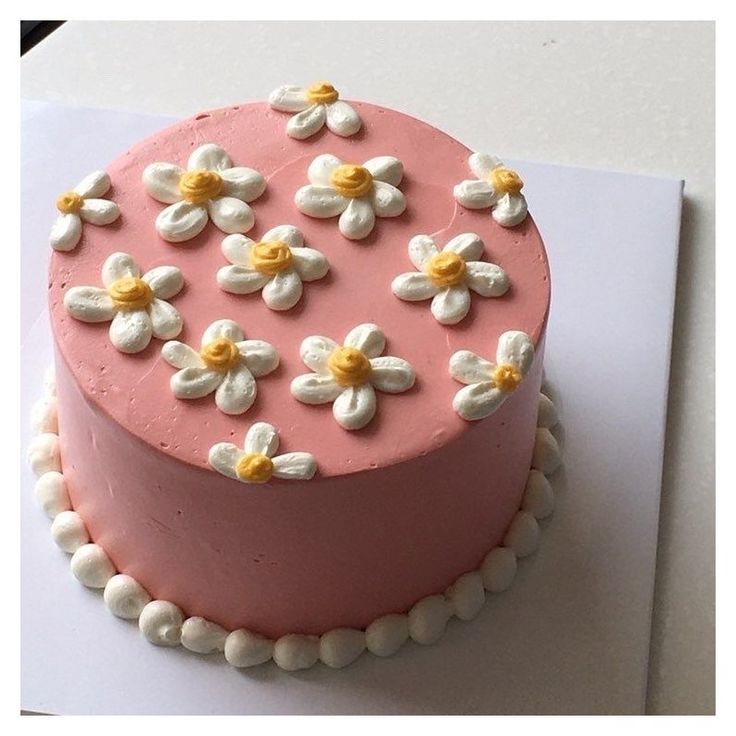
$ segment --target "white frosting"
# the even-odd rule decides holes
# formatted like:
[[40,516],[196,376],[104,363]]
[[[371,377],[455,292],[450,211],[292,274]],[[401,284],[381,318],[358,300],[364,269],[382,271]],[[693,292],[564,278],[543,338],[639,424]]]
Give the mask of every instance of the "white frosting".
[[514,517],[504,538],[503,545],[513,549],[517,557],[525,557],[535,552],[539,546],[540,531],[538,523],[532,514],[526,511],[519,511]]
[[347,628],[338,628],[321,635],[319,642],[319,659],[329,667],[337,669],[342,668],[352,663],[361,655],[365,648],[366,636],[363,631]]
[[68,553],[73,554],[81,547],[89,542],[90,538],[86,527],[79,514],[71,510],[64,510],[57,514],[51,526],[51,531],[52,537],[59,548]]
[[505,271],[496,264],[480,261],[484,248],[483,240],[474,233],[463,233],[451,239],[442,249],[441,253],[457,255],[464,262],[465,271],[458,283],[447,286],[436,283],[429,275],[434,261],[440,253],[433,239],[427,235],[416,235],[409,243],[409,257],[417,271],[402,273],[393,280],[391,289],[398,298],[408,301],[421,301],[431,299],[431,313],[440,324],[452,325],[462,321],[469,312],[471,302],[470,289],[483,297],[501,297],[508,291],[510,283]]
[[243,450],[231,443],[224,442],[214,445],[209,451],[209,462],[212,467],[223,475],[245,483],[258,482],[266,482],[262,480],[251,480],[238,474],[237,469],[238,463],[247,455],[261,455],[272,459],[272,477],[290,480],[309,480],[314,476],[317,466],[313,456],[306,452],[292,452],[274,456],[279,444],[278,433],[274,426],[264,422],[259,422],[252,425],[246,434]]
[[[109,330],[110,341],[120,351],[126,353],[139,353],[147,347],[152,337],[167,340],[176,337],[182,330],[182,320],[177,310],[166,300],[178,294],[184,283],[181,271],[174,266],[157,266],[140,277],[140,268],[129,254],[117,252],[109,256],[102,267],[102,280],[104,288],[88,286],[74,286],[64,293],[64,307],[75,319],[90,323],[111,322]],[[116,281],[128,277],[141,278],[151,289],[153,297],[149,305],[138,309],[119,310],[108,290]]]
[[33,438],[29,444],[28,453],[28,459],[32,472],[39,477],[51,471],[61,472],[61,463],[58,434],[52,433],[42,433]]
[[463,206],[470,209],[490,209],[493,219],[504,227],[512,227],[523,221],[527,214],[527,205],[524,195],[520,193],[507,193],[495,190],[492,180],[492,171],[503,167],[502,162],[496,157],[485,154],[473,153],[469,159],[470,168],[477,178],[463,181],[454,188],[455,199]]
[[449,371],[454,379],[467,385],[457,392],[453,400],[453,407],[460,416],[470,422],[487,417],[497,410],[513,392],[496,385],[493,374],[497,367],[508,366],[516,370],[522,378],[526,375],[534,359],[534,348],[533,343],[527,334],[519,331],[506,331],[499,337],[495,364],[468,350],[461,350],[452,355],[449,362]]
[[44,511],[49,517],[53,519],[60,513],[71,509],[71,505],[64,477],[59,471],[51,470],[40,475],[35,485],[35,492],[37,500]]
[[145,605],[139,616],[139,629],[147,640],[153,644],[160,646],[178,646],[181,642],[181,636],[184,617],[180,609],[170,601],[154,600]]
[[117,205],[113,202],[102,198],[110,188],[111,182],[107,173],[103,171],[96,171],[84,178],[72,191],[83,199],[78,212],[65,213],[60,210],[57,218],[52,227],[50,235],[50,246],[58,251],[71,251],[77,246],[81,237],[84,223],[89,223],[95,225],[106,225],[115,221],[120,216],[120,211]]
[[532,468],[539,470],[546,474],[551,474],[558,468],[561,462],[561,450],[555,438],[549,430],[545,428],[538,428],[536,433],[532,459]]
[[557,425],[559,421],[559,419],[555,405],[549,397],[542,393],[540,393],[538,408],[537,426],[541,428],[551,428]]
[[201,617],[191,617],[184,621],[181,631],[181,643],[187,649],[196,653],[207,654],[216,651],[223,651],[228,633],[224,628]]
[[45,393],[49,396],[56,396],[56,383],[55,366],[52,364],[47,367],[44,373],[43,382]]
[[485,589],[492,593],[501,593],[511,585],[516,574],[517,566],[517,560],[514,550],[508,547],[496,547],[487,554],[481,566],[480,571]]
[[372,178],[371,186],[366,195],[358,197],[345,196],[336,190],[332,182],[332,173],[345,162],[330,154],[323,154],[314,159],[308,170],[309,184],[299,189],[295,196],[295,204],[302,213],[315,218],[330,218],[339,216],[339,230],[345,237],[354,240],[364,239],[373,231],[376,217],[395,217],[401,215],[407,206],[404,196],[397,187],[403,177],[403,165],[399,159],[388,156],[379,156],[363,163],[362,168],[367,170]]
[[540,471],[532,469],[529,474],[526,485],[521,508],[526,511],[530,512],[536,519],[544,519],[552,514],[554,507],[554,493],[551,485],[543,473]]
[[483,607],[485,600],[485,591],[482,576],[478,571],[466,573],[458,578],[448,591],[448,597],[453,607],[454,615],[461,620],[469,621],[476,617]]
[[340,426],[348,430],[357,430],[366,426],[376,413],[376,390],[391,393],[401,393],[412,387],[415,381],[415,374],[411,365],[405,360],[391,356],[381,356],[385,346],[385,335],[377,325],[366,323],[353,328],[344,339],[343,346],[359,351],[371,367],[366,382],[347,387],[338,383],[329,366],[330,356],[342,347],[329,338],[320,336],[309,336],[302,343],[300,351],[303,362],[314,372],[298,376],[291,382],[291,393],[298,400],[311,405],[333,402],[333,416]]
[[57,401],[55,396],[51,395],[47,395],[38,400],[33,406],[31,412],[31,427],[35,434],[46,433],[58,434],[58,420]]
[[421,600],[413,606],[408,615],[409,633],[412,640],[420,644],[427,645],[432,644],[440,639],[453,612],[452,606],[443,595],[432,595]]
[[[263,300],[270,309],[278,311],[289,310],[299,302],[303,292],[302,281],[308,282],[322,279],[329,270],[329,263],[323,254],[317,250],[304,246],[304,239],[301,231],[290,225],[280,225],[266,232],[257,243],[243,235],[237,234],[229,236],[222,241],[222,251],[226,258],[232,265],[221,268],[216,275],[220,288],[227,292],[237,294],[248,294],[261,290]],[[276,243],[287,248],[292,263],[276,273],[268,273],[258,270],[253,264],[252,258],[253,248],[264,243]]]
[[409,637],[409,617],[404,614],[388,614],[373,621],[367,628],[365,633],[366,641],[366,647],[373,655],[384,657],[391,656],[400,649]]
[[232,632],[227,636],[224,647],[225,658],[232,666],[241,668],[255,666],[266,662],[272,658],[274,647],[273,641],[244,629],[240,629]]
[[326,124],[328,129],[339,136],[346,137],[354,135],[361,128],[362,122],[359,115],[353,107],[338,97],[334,102],[316,103],[311,100],[307,89],[294,85],[282,85],[269,94],[269,104],[273,109],[285,112],[295,113],[288,122],[286,127],[287,135],[296,139],[303,140],[315,134]]
[[220,147],[210,142],[195,149],[189,157],[187,171],[206,171],[214,173],[220,179],[221,187],[219,193],[203,202],[193,203],[185,200],[179,189],[180,180],[186,172],[174,164],[157,162],[146,167],[142,175],[143,184],[151,197],[169,206],[162,210],[156,219],[156,228],[160,236],[169,242],[178,243],[192,239],[203,230],[210,218],[221,231],[228,233],[246,233],[253,227],[255,220],[254,212],[247,203],[257,198],[265,191],[266,182],[263,176],[255,170],[240,166],[234,167],[228,154]]
[[125,619],[133,620],[138,619],[145,606],[151,601],[151,597],[145,589],[133,578],[124,574],[118,574],[110,578],[105,587],[103,597],[108,608],[115,616]]
[[114,566],[104,550],[99,545],[92,543],[81,545],[74,553],[71,559],[71,570],[75,577],[84,585],[91,588],[104,588],[107,583],[116,572]]
[[318,662],[320,651],[319,637],[299,634],[288,634],[275,641],[272,658],[281,669],[288,671],[296,671],[309,668]]
[[184,400],[202,398],[214,392],[216,408],[227,414],[236,415],[244,413],[252,406],[257,394],[256,377],[264,376],[275,370],[279,363],[279,355],[272,345],[261,340],[247,340],[238,324],[231,320],[223,319],[214,322],[205,330],[201,342],[203,352],[208,344],[225,339],[233,343],[238,356],[233,365],[225,370],[214,370],[209,367],[199,351],[179,341],[169,341],[162,346],[161,354],[165,361],[179,370],[170,378],[170,387],[175,397]]

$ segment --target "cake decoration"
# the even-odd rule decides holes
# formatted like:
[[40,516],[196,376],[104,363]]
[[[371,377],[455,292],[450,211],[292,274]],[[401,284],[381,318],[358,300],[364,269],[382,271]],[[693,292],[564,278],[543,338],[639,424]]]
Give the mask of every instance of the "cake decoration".
[[89,286],[74,286],[64,294],[64,306],[71,316],[83,322],[94,323],[112,321],[109,330],[110,341],[120,351],[126,353],[137,353],[145,349],[153,336],[159,339],[170,339],[176,337],[182,329],[182,320],[177,310],[166,301],[180,292],[184,283],[181,271],[173,266],[157,266],[141,276],[139,267],[129,254],[117,252],[109,256],[104,263],[101,271],[104,288]]
[[454,198],[463,206],[469,209],[483,209],[490,208],[493,219],[504,227],[512,227],[523,221],[527,214],[527,205],[525,197],[521,192],[524,183],[517,172],[504,166],[497,157],[481,153],[473,153],[469,158],[470,169],[477,178],[463,181],[454,187]]
[[272,108],[284,112],[295,113],[288,122],[286,127],[287,135],[296,139],[303,140],[315,134],[326,124],[329,130],[342,137],[349,137],[358,132],[362,124],[361,118],[353,107],[339,98],[339,93],[330,82],[317,82],[305,88],[293,85],[280,86],[269,95],[269,103]]
[[243,450],[231,443],[224,442],[214,445],[209,452],[209,463],[217,471],[226,476],[245,483],[259,484],[268,482],[272,477],[290,480],[309,480],[315,475],[317,465],[312,454],[305,452],[291,452],[276,456],[279,444],[279,436],[277,430],[270,423],[258,422],[251,426],[246,435]]
[[361,165],[347,164],[333,154],[322,154],[314,159],[308,169],[307,174],[310,184],[300,188],[295,195],[295,204],[302,213],[315,218],[330,218],[339,216],[339,230],[346,238],[357,240],[367,237],[373,230],[376,217],[389,218],[401,215],[406,207],[406,201],[401,191],[397,188],[403,177],[403,163],[393,156],[379,156],[366,161]]
[[323,253],[304,245],[303,235],[296,227],[289,225],[280,225],[268,231],[256,242],[240,234],[230,235],[222,241],[222,252],[232,265],[223,267],[217,273],[218,284],[225,291],[236,294],[248,294],[262,289],[262,298],[268,307],[278,311],[290,309],[297,304],[303,293],[302,281],[313,281],[323,278],[329,270],[329,264]]
[[236,415],[244,413],[252,406],[257,394],[256,378],[264,376],[275,370],[279,363],[278,353],[272,345],[261,340],[246,340],[242,330],[237,323],[228,319],[221,319],[212,323],[203,334],[199,351],[179,341],[169,341],[163,345],[161,355],[166,362],[179,370],[171,377],[170,386],[173,393],[178,399],[199,399],[215,391],[215,404],[225,414]]
[[231,158],[221,147],[213,143],[207,143],[194,150],[189,157],[186,171],[174,164],[162,162],[152,163],[145,168],[142,178],[143,184],[151,197],[169,206],[160,212],[156,219],[156,229],[162,238],[175,244],[192,239],[204,229],[209,219],[224,233],[246,233],[254,226],[255,218],[252,208],[247,204],[265,192],[266,184],[264,177],[253,169],[241,166],[234,167]]
[[333,402],[333,415],[338,424],[348,430],[357,430],[366,426],[376,413],[376,389],[389,393],[399,393],[409,390],[415,383],[415,374],[413,368],[406,360],[391,356],[380,356],[385,347],[385,335],[377,325],[368,323],[356,326],[348,333],[342,345],[325,336],[309,336],[301,343],[300,352],[303,363],[314,372],[297,376],[291,383],[291,394],[303,403],[316,405]]
[[110,190],[111,182],[109,175],[104,171],[95,171],[86,177],[71,190],[63,193],[56,199],[56,206],[59,214],[51,229],[50,238],[50,246],[57,251],[72,251],[78,244],[82,234],[83,222],[99,226],[111,224],[121,215],[117,203],[101,198]]
[[496,411],[519,385],[528,371],[534,358],[534,345],[528,335],[519,331],[506,331],[499,337],[495,364],[467,350],[458,351],[451,356],[449,363],[449,371],[454,379],[467,385],[456,393],[453,403],[454,410],[466,420],[473,421],[486,417]]
[[499,297],[506,293],[509,287],[509,280],[504,270],[495,264],[477,260],[483,255],[484,243],[476,233],[464,233],[452,238],[440,252],[429,235],[416,235],[409,243],[409,257],[418,272],[402,273],[392,281],[392,291],[398,298],[408,301],[419,301],[432,299],[431,312],[438,322],[448,325],[457,324],[466,316],[470,308],[470,289],[484,297]]

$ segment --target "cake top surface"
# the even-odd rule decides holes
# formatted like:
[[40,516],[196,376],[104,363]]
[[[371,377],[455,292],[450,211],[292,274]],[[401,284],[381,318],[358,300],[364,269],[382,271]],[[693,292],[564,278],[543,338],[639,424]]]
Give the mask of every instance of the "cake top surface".
[[[467,349],[494,361],[499,335],[512,329],[527,333],[536,345],[544,330],[550,298],[549,270],[543,243],[529,215],[514,227],[501,227],[485,209],[465,209],[453,197],[453,186],[472,177],[468,162],[471,151],[445,133],[405,114],[371,104],[354,102],[363,125],[356,134],[341,138],[326,127],[303,141],[285,135],[286,116],[265,103],[249,103],[203,113],[164,130],[134,146],[106,168],[113,186],[104,196],[117,204],[122,216],[105,227],[85,227],[77,248],[52,254],[49,293],[52,322],[59,349],[88,399],[155,450],[205,469],[209,450],[219,441],[243,446],[244,436],[254,422],[269,422],[279,431],[282,452],[301,451],[313,454],[321,477],[336,476],[386,466],[431,452],[474,428],[453,410],[453,398],[459,387],[447,371],[450,355]],[[189,400],[177,399],[169,385],[176,370],[162,356],[163,340],[154,339],[135,355],[118,351],[110,342],[107,324],[86,323],[73,318],[64,307],[64,295],[70,288],[85,285],[101,286],[102,265],[115,252],[128,253],[144,273],[162,265],[180,268],[185,286],[167,300],[179,312],[184,327],[175,339],[199,351],[203,334],[215,320],[229,319],[238,324],[247,340],[266,341],[278,352],[279,366],[256,378],[257,396],[246,412],[234,416],[218,409],[211,396]],[[299,229],[305,245],[322,253],[329,263],[329,272],[305,283],[297,305],[281,312],[268,307],[261,293],[229,293],[218,286],[218,271],[230,265],[221,245],[227,234],[208,221],[201,233],[183,243],[166,242],[154,224],[167,205],[155,200],[141,183],[144,169],[155,162],[168,162],[185,169],[191,153],[206,143],[224,148],[235,167],[249,167],[265,177],[265,191],[250,202],[256,221],[245,237],[257,242],[272,229],[287,224]],[[365,427],[350,432],[335,421],[331,403],[313,405],[297,400],[290,391],[293,378],[311,372],[300,357],[300,344],[309,336],[326,336],[340,345],[354,327],[368,322],[379,326],[387,338],[382,354],[407,360],[417,377],[412,387],[399,393],[376,391],[377,413]],[[309,183],[307,172],[315,158],[326,153],[358,166],[376,157],[396,157],[404,166],[398,185],[407,207],[399,216],[377,217],[371,233],[360,239],[349,239],[339,230],[337,217],[321,219],[303,214],[295,204],[295,193]],[[511,287],[495,299],[472,294],[469,314],[456,324],[441,324],[431,313],[428,301],[405,301],[392,293],[392,282],[398,275],[418,270],[409,258],[408,243],[418,235],[430,236],[439,250],[459,235],[475,233],[484,245],[479,260],[499,265],[505,272]],[[206,181],[193,181],[191,186],[210,186]]]

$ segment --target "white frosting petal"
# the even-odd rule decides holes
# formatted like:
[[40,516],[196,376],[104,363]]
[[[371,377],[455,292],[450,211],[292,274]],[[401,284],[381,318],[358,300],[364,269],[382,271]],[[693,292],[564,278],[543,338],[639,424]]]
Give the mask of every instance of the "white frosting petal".
[[188,160],[187,166],[188,170],[194,170],[201,169],[219,172],[232,168],[232,162],[225,150],[216,144],[212,143],[208,143],[200,146],[192,152]]
[[517,568],[517,560],[513,549],[506,547],[496,547],[487,554],[481,566],[480,570],[484,586],[490,593],[500,593],[507,589],[511,584],[515,576]]
[[255,377],[259,377],[264,376],[272,372],[279,364],[279,355],[275,348],[270,344],[261,340],[247,340],[236,343],[236,344],[248,368]]
[[519,331],[505,331],[499,338],[496,355],[497,363],[509,363],[518,367],[522,374],[526,375],[534,359],[534,344],[526,333]]
[[372,371],[370,380],[374,387],[381,391],[389,393],[401,393],[412,387],[415,381],[415,373],[412,367],[406,360],[391,356],[380,356],[370,360]]
[[361,127],[361,118],[352,106],[342,100],[338,100],[334,102],[326,105],[326,123],[328,128],[334,133],[341,136],[346,137],[353,135],[359,131]]
[[469,288],[484,297],[499,297],[504,295],[508,291],[510,284],[507,274],[501,267],[495,264],[491,263],[476,261],[471,261],[466,264],[466,282]]
[[250,427],[245,437],[244,448],[246,453],[254,453],[263,454],[269,457],[273,457],[277,451],[279,446],[279,436],[274,426],[265,422],[257,422]]
[[556,408],[551,399],[544,394],[540,393],[539,403],[538,407],[537,426],[544,428],[551,428],[555,426],[559,423],[559,419]]
[[321,154],[314,158],[310,164],[307,171],[307,177],[310,183],[315,186],[321,188],[331,188],[331,175],[337,167],[343,164],[342,160],[331,154]]
[[516,195],[506,194],[499,198],[492,211],[492,216],[494,220],[504,227],[512,227],[518,224],[524,220],[527,214],[528,209],[525,197],[521,194]]
[[307,480],[312,478],[316,471],[316,465],[315,458],[310,453],[304,452],[291,452],[273,458],[273,475],[278,478],[289,479]]
[[485,209],[490,207],[494,204],[496,197],[494,190],[488,182],[475,180],[464,180],[453,188],[453,195],[458,202],[464,207],[468,209]]
[[183,325],[181,317],[175,307],[162,299],[154,298],[149,306],[149,312],[153,337],[154,336],[159,339],[169,340],[179,335]]
[[274,275],[264,286],[262,292],[262,296],[264,301],[269,308],[276,311],[284,311],[289,309],[296,305],[302,296],[303,288],[301,279],[295,268],[289,268]]
[[392,292],[399,298],[406,301],[419,301],[428,299],[433,297],[439,292],[439,288],[423,273],[415,272],[407,272],[395,277],[391,284]]
[[228,233],[243,233],[251,230],[255,222],[255,217],[252,209],[248,204],[237,198],[228,196],[220,196],[209,201],[208,208],[209,214],[214,224],[222,231]]
[[320,336],[309,336],[303,340],[300,346],[300,356],[306,366],[312,370],[319,373],[327,373],[327,361],[331,353],[338,348],[337,343],[328,337]]
[[205,206],[182,201],[172,204],[160,212],[155,221],[157,231],[162,238],[169,242],[175,243],[184,242],[197,236],[205,227],[208,221],[208,212]]
[[298,634],[288,634],[278,639],[274,644],[273,657],[274,662],[282,669],[289,671],[296,671],[309,668],[318,661],[320,649],[318,637]]
[[224,649],[225,657],[229,664],[235,667],[249,667],[264,663],[272,658],[274,647],[273,641],[244,629],[240,629],[230,633],[226,639]]
[[244,335],[242,330],[238,324],[234,321],[229,319],[221,319],[215,321],[209,325],[203,334],[201,343],[202,347],[219,338],[225,338],[236,343],[244,340]]
[[104,170],[99,170],[93,172],[85,177],[78,185],[74,187],[73,191],[85,199],[102,197],[107,193],[111,186],[111,181],[109,176]]
[[51,526],[51,534],[53,539],[59,548],[66,553],[73,554],[81,547],[89,542],[90,538],[85,525],[79,514],[71,510],[64,510],[57,514]]
[[371,202],[375,215],[379,217],[395,217],[401,215],[406,208],[406,201],[404,195],[399,189],[392,185],[381,181],[375,181],[371,198]]
[[379,357],[385,348],[386,340],[385,335],[378,325],[371,323],[362,323],[349,331],[344,340],[344,345],[358,349],[369,359]]
[[408,249],[409,257],[413,264],[418,270],[422,271],[429,260],[438,254],[439,252],[433,239],[427,235],[416,235],[409,242]]
[[117,311],[112,299],[106,289],[89,286],[76,286],[67,290],[63,300],[65,308],[71,316],[80,321],[91,323],[107,322],[113,319]]
[[519,511],[512,520],[503,542],[504,546],[512,548],[518,558],[524,557],[530,555],[538,549],[540,533],[538,523],[532,514],[526,511]]
[[487,179],[491,171],[502,164],[501,160],[495,156],[483,153],[473,153],[469,158],[469,166],[474,175],[480,179]]
[[[151,318],[146,310],[137,310],[126,312],[118,312],[111,323],[109,331],[110,340],[117,349],[125,353],[137,353],[145,349],[150,342],[152,335],[152,325]],[[168,337],[174,337],[174,333]]]
[[157,298],[166,300],[174,296],[180,292],[184,284],[183,274],[179,268],[172,266],[159,266],[150,270],[142,276],[142,280],[148,283]]
[[174,604],[167,601],[155,600],[148,603],[140,613],[139,622],[140,630],[148,641],[159,646],[178,646],[181,641],[181,631],[184,621],[184,617],[180,609]]
[[53,433],[42,433],[33,438],[29,444],[28,453],[28,461],[32,471],[37,477],[39,477],[51,471],[61,472],[61,464],[59,444],[59,439],[57,435]]
[[365,633],[366,647],[373,655],[384,657],[391,656],[396,653],[407,640],[409,636],[409,621],[408,616],[401,614],[389,614],[373,621],[367,628]]
[[484,248],[484,243],[478,234],[472,233],[462,233],[452,238],[444,247],[443,251],[455,253],[466,261],[477,261],[481,258]]
[[481,610],[485,602],[485,593],[483,581],[480,572],[474,571],[466,573],[458,578],[448,591],[450,600],[456,617],[465,621],[469,621],[475,618]]
[[151,598],[147,591],[132,577],[122,574],[118,574],[109,579],[105,587],[103,597],[106,604],[111,613],[120,618],[131,620],[138,619],[146,605],[151,602]]
[[286,130],[289,137],[299,140],[303,140],[317,133],[324,125],[326,121],[326,112],[325,105],[321,104],[315,104],[291,117],[287,123]]
[[365,648],[365,633],[359,630],[346,628],[338,628],[325,633],[320,637],[319,648],[319,658],[323,663],[332,668],[338,669],[347,666],[353,662],[361,655]]
[[561,462],[561,452],[558,444],[555,438],[547,428],[538,428],[536,431],[535,441],[532,458],[532,468],[539,470],[546,474],[551,474],[558,468]]
[[436,320],[441,324],[450,325],[456,324],[462,320],[467,314],[470,308],[471,301],[468,288],[465,284],[461,283],[454,286],[447,287],[442,289],[432,298],[431,311]]
[[104,286],[109,288],[113,283],[119,279],[129,277],[140,277],[140,270],[136,262],[129,254],[121,252],[115,252],[108,257],[103,264],[101,271],[101,276]]
[[222,252],[226,259],[232,264],[246,267],[252,270],[250,254],[255,242],[246,236],[237,233],[229,235],[222,240],[221,247]]
[[236,198],[245,202],[250,202],[259,197],[266,190],[266,179],[257,171],[247,167],[233,167],[219,172],[222,179],[222,194],[228,197]]
[[307,404],[316,405],[332,402],[344,391],[343,387],[337,384],[332,376],[327,374],[308,373],[295,377],[290,384],[290,390],[292,395],[300,401]]
[[120,216],[120,211],[117,204],[108,200],[100,199],[85,199],[79,212],[79,215],[83,221],[100,226],[111,224]]
[[456,393],[453,402],[453,408],[463,418],[469,421],[474,421],[482,419],[493,413],[507,398],[508,394],[497,389],[492,382],[486,381],[465,386]]
[[71,509],[71,504],[63,474],[57,470],[50,470],[40,475],[35,485],[35,493],[38,503],[46,514],[53,519],[59,514]]
[[37,434],[44,433],[51,433],[58,434],[58,416],[57,401],[55,396],[44,396],[33,405],[31,412],[31,425],[33,432]]
[[340,216],[339,221],[339,228],[341,233],[347,238],[355,240],[363,239],[372,232],[375,224],[375,216],[371,202],[366,199],[361,199],[355,198],[350,200],[348,206]]
[[247,411],[252,405],[255,400],[257,392],[256,381],[244,362],[234,366],[227,372],[217,388],[215,394],[215,402],[218,408],[223,412],[230,415],[238,415]]
[[170,380],[170,387],[175,397],[179,399],[197,399],[208,395],[217,389],[223,377],[221,373],[202,367],[186,367],[174,374]]
[[366,168],[376,180],[390,184],[394,186],[398,186],[403,178],[403,164],[398,158],[390,156],[380,156],[369,159],[362,165]]
[[261,273],[244,266],[236,265],[221,267],[217,273],[217,282],[221,289],[227,292],[237,294],[247,294],[255,292],[261,289],[269,282],[270,276]]
[[333,415],[338,423],[347,430],[357,430],[366,426],[371,420],[375,414],[376,408],[376,398],[374,388],[367,383],[362,385],[344,389],[333,403]]
[[337,216],[344,212],[351,200],[341,195],[330,187],[324,186],[307,185],[300,188],[295,195],[295,206],[304,214],[317,218],[328,218]]
[[149,165],[143,170],[142,182],[149,195],[161,203],[170,204],[181,201],[182,197],[179,188],[179,182],[184,171],[178,166],[163,162],[157,162]]
[[452,608],[449,602],[441,595],[432,595],[421,600],[413,606],[408,615],[409,623],[409,634],[413,641],[425,645],[433,644],[440,639],[445,630],[448,621],[452,614]]
[[196,653],[207,654],[216,651],[223,651],[228,632],[220,626],[201,617],[191,617],[184,621],[181,631],[181,644],[187,649]]
[[73,213],[58,215],[51,229],[49,240],[51,247],[55,250],[63,252],[67,252],[73,250],[79,242],[82,232],[82,222],[79,216]]
[[209,464],[217,471],[224,475],[234,479],[238,479],[235,468],[240,459],[244,456],[244,452],[234,444],[226,442],[216,444],[210,448],[208,459]]
[[269,230],[260,237],[260,242],[281,242],[286,244],[291,249],[296,249],[304,247],[304,239],[300,230],[292,225],[279,225]]
[[306,247],[294,247],[292,250],[292,255],[294,259],[294,266],[302,281],[314,281],[323,278],[329,270],[329,263],[324,255],[320,252],[312,248]]
[[300,112],[310,106],[305,89],[295,85],[282,85],[273,91],[269,96],[268,100],[270,106],[274,109],[285,112]]
[[453,354],[449,361],[449,370],[450,374],[455,380],[468,385],[490,381],[494,365],[485,359],[470,351],[462,350]]
[[71,570],[75,577],[84,585],[91,588],[103,588],[115,573],[115,569],[111,561],[103,549],[97,544],[89,543],[81,546],[74,553],[71,560]]
[[540,471],[532,469],[529,474],[526,485],[521,508],[530,513],[537,519],[542,519],[546,518],[553,512],[554,506],[554,494],[551,485],[543,473]]

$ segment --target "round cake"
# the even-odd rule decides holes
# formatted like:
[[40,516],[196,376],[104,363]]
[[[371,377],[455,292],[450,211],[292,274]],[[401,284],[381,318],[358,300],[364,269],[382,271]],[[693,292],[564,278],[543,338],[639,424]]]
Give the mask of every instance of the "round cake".
[[315,648],[333,629],[364,641],[373,624],[374,649],[381,650],[393,622],[418,641],[432,639],[432,621],[458,615],[494,585],[536,533],[534,509],[519,510],[554,464],[553,438],[538,422],[544,339],[550,299],[549,269],[543,242],[526,207],[518,174],[415,118],[374,104],[343,102],[329,84],[279,88],[267,102],[242,104],[200,114],[149,137],[58,199],[48,297],[55,344],[58,447],[36,446],[41,470],[62,475],[69,507],[87,532],[68,544],[77,577],[97,577],[114,607],[129,603],[149,639],[157,640],[166,621],[174,644],[195,627],[211,648],[223,648],[227,631],[234,661],[237,647],[272,642]]

